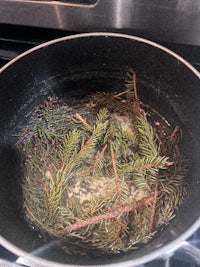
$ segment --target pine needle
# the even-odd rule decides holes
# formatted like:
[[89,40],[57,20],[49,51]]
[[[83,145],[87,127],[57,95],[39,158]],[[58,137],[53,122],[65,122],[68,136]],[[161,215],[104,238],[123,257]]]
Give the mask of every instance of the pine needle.
[[59,238],[73,245],[67,250],[73,253],[89,253],[93,251],[100,253],[118,253],[135,249],[136,244],[148,242],[161,225],[168,223],[175,215],[175,209],[183,200],[185,193],[185,178],[188,166],[181,151],[180,142],[182,138],[181,128],[177,125],[173,130],[161,120],[166,128],[167,135],[161,135],[162,127],[158,129],[147,120],[145,107],[139,98],[138,90],[140,89],[137,80],[136,73],[131,70],[127,73],[126,89],[119,92],[97,92],[85,97],[76,99],[71,97],[67,99],[55,97],[49,97],[40,105],[34,108],[31,122],[21,128],[16,147],[23,156],[24,164],[23,168],[24,178],[22,187],[24,203],[25,217],[29,224],[39,230],[41,235]]

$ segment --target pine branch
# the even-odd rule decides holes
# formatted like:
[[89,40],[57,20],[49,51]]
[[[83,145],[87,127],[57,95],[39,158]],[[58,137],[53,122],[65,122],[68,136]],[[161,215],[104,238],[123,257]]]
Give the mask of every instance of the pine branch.
[[112,143],[110,143],[111,158],[112,162],[113,170],[115,178],[116,185],[118,193],[118,195],[120,203],[121,203],[121,199],[122,197],[120,183],[118,174],[117,169],[115,158],[115,156],[114,151],[112,147]]
[[89,137],[89,138],[83,145],[79,151],[78,153],[80,156],[82,152],[87,148],[88,148],[88,147],[91,143],[93,146],[92,142],[94,141],[94,134]]
[[177,137],[177,133],[180,132],[181,134],[181,130],[179,126],[176,126],[173,131],[171,135],[170,135],[168,139],[171,143],[175,138],[176,135]]
[[137,91],[137,85],[136,78],[136,74],[134,71],[133,76],[133,82],[134,98],[134,111],[136,111],[136,112],[140,118],[141,116],[142,118],[142,110],[140,106],[140,103]]
[[117,99],[112,97],[116,94],[104,93],[96,93],[94,96],[94,98],[97,103],[100,107],[103,107],[109,110],[109,112],[117,111],[119,113],[127,113],[127,111],[131,113],[132,111],[132,107],[131,107],[122,101],[120,101]]
[[114,99],[115,98],[119,98],[119,97],[127,94],[130,90],[125,90],[127,91],[124,91],[120,93],[115,94],[111,97]]
[[88,124],[88,123],[80,114],[76,113],[75,116],[75,118],[79,120],[88,131],[92,132],[93,130],[92,126]]
[[152,233],[153,231],[153,227],[155,218],[156,208],[157,200],[159,192],[158,189],[158,181],[159,181],[157,177],[155,184],[154,195],[154,197],[152,205],[152,212],[150,218],[148,229],[149,229],[149,233]]
[[54,231],[51,230],[53,229],[49,227],[44,223],[39,220],[37,215],[34,215],[34,214],[25,202],[24,204],[25,208],[28,213],[32,219],[33,220],[35,221],[38,226],[43,228],[46,232],[51,233],[53,235],[55,235]]
[[76,129],[74,129],[64,138],[60,148],[59,156],[63,163],[65,163],[65,164],[70,161],[71,158],[76,154],[77,154],[77,150],[79,149],[81,137],[81,132]]
[[155,163],[140,165],[141,166],[136,166],[131,169],[132,171],[142,169],[158,168],[162,168],[171,166],[172,164],[173,166],[173,162],[166,162],[163,164],[164,163],[159,163],[153,164]]
[[68,232],[75,231],[83,227],[89,226],[89,225],[97,223],[101,221],[102,220],[108,220],[113,218],[121,214],[128,213],[138,209],[152,202],[154,198],[151,196],[152,197],[148,197],[144,198],[136,203],[132,205],[121,206],[121,207],[115,209],[100,215],[95,216],[88,218],[87,219],[83,221],[79,221],[66,227],[65,226],[65,231]]
[[46,192],[47,198],[48,207],[49,215],[51,219],[56,220],[59,212],[59,206],[60,206],[64,190],[65,190],[66,182],[66,180],[63,175],[62,171],[59,170],[56,174],[55,179],[55,181],[52,176],[49,176],[50,182],[50,190],[49,190]]
[[159,152],[159,146],[158,146],[155,138],[153,129],[151,125],[149,124],[145,118],[141,118],[137,117],[137,124],[136,128],[138,132],[139,138],[140,136],[139,145],[139,149],[141,157],[144,156],[157,156]]
[[122,172],[126,172],[139,171],[143,169],[148,169],[153,171],[153,169],[164,169],[173,165],[173,162],[168,161],[168,157],[154,156],[148,156],[144,157],[137,157],[127,163],[118,163],[118,167]]
[[182,132],[179,126],[176,126],[172,132],[164,143],[161,148],[163,154],[168,154],[168,155],[180,157],[181,154],[180,151],[178,144],[179,144],[182,138]]
[[168,174],[171,176],[167,177],[165,176],[161,184],[161,192],[166,193],[167,193],[172,196],[172,194],[177,194],[177,190],[183,187],[184,189],[184,182],[185,176],[187,169],[188,164],[187,161],[183,160],[179,160],[181,161],[174,163],[172,171]]
[[106,150],[108,145],[106,143],[98,156],[94,162],[90,170],[91,175],[93,175],[98,163],[103,156]]
[[110,115],[108,109],[106,108],[101,108],[98,112],[96,116],[94,124],[97,126],[98,124],[103,123],[107,120],[108,120]]
[[[174,216],[174,207],[178,205],[182,199],[185,192],[185,184],[184,179],[186,171],[178,145],[182,136],[181,129],[177,125],[166,141],[161,132],[164,128],[159,127],[154,129],[148,121],[139,99],[136,75],[132,70],[128,75],[126,90],[121,92],[97,93],[87,97],[80,98],[76,101],[69,98],[68,103],[55,98],[51,99],[35,109],[33,115],[33,123],[23,128],[17,146],[23,153],[25,162],[23,190],[26,209],[26,217],[29,222],[54,237],[70,238],[75,244],[81,243],[80,247],[99,249],[103,252],[116,253],[133,249],[134,245],[139,242],[146,242],[153,236],[153,232],[161,224],[166,222]],[[166,133],[171,130],[166,124]]]

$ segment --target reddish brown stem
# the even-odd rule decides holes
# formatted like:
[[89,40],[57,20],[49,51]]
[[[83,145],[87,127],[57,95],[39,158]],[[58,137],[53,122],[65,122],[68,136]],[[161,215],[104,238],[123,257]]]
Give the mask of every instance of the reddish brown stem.
[[91,141],[93,137],[93,135],[90,136],[90,137],[84,144],[78,153],[79,154],[84,150]]
[[45,182],[41,179],[38,179],[38,182],[43,186],[44,190],[50,191],[49,185],[48,187]]
[[172,142],[175,137],[175,136],[180,129],[180,127],[178,126],[176,126],[173,131],[171,135],[169,136],[168,140]]
[[112,164],[115,178],[115,181],[117,188],[119,199],[120,203],[121,201],[121,190],[119,178],[116,165],[114,150],[113,151],[112,145],[110,145],[111,153]]
[[120,235],[122,227],[122,225],[120,224],[117,229],[117,231],[115,235],[115,236],[117,239]]
[[83,221],[78,221],[64,228],[66,229],[63,229],[67,232],[69,232],[77,230],[83,227],[85,227],[99,222],[103,220],[106,220],[114,218],[121,214],[128,213],[138,209],[150,203],[154,200],[154,197],[152,196],[148,197],[146,197],[137,202],[137,203],[130,205],[121,206],[115,209],[102,214],[98,215],[88,218]]
[[75,117],[90,131],[92,131],[93,130],[91,126],[87,123],[87,121],[83,118],[82,117],[80,114],[76,113]]
[[181,155],[180,150],[178,145],[176,143],[175,147],[175,151],[177,156],[180,157]]
[[107,148],[107,144],[105,144],[105,145],[100,153],[94,163],[90,170],[90,174],[92,175],[93,174],[96,167],[100,159],[101,159],[105,152]]
[[139,98],[137,92],[137,85],[136,78],[136,74],[134,71],[133,76],[133,84],[134,94],[135,100],[134,102],[136,106],[136,109],[141,116],[141,112],[142,110],[140,106]]
[[158,195],[159,194],[158,187],[158,179],[157,177],[155,184],[155,188],[153,200],[152,207],[152,212],[150,218],[149,225],[148,230],[149,228],[149,233],[152,233],[153,229],[155,215],[156,211],[156,207]]
[[112,95],[112,99],[118,98],[119,97],[129,92],[131,90],[127,90],[125,91],[124,91],[120,93],[116,94],[113,96]]

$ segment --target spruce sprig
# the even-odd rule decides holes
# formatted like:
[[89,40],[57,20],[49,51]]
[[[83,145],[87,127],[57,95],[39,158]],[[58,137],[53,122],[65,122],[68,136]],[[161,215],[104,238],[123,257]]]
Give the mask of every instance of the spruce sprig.
[[175,215],[174,210],[183,199],[185,192],[185,178],[187,166],[180,152],[179,144],[182,136],[180,127],[175,127],[168,139],[163,139],[148,121],[137,93],[136,73],[130,71],[127,76],[126,91],[104,93],[98,92],[84,98],[78,102],[71,98],[67,101],[56,97],[50,97],[41,105],[33,110],[32,123],[23,127],[17,144],[18,150],[24,154],[24,176],[23,186],[25,217],[30,224],[40,230],[41,234],[48,233],[50,237],[60,238],[85,251],[98,250],[104,253],[117,253],[134,249],[136,244],[148,242],[161,224],[168,223]]

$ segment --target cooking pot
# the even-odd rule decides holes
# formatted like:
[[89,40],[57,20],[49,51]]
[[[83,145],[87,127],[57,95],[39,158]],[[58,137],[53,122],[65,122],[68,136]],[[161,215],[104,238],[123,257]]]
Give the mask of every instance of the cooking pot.
[[[199,192],[200,176],[200,74],[188,63],[178,55],[162,46],[147,40],[132,36],[110,33],[91,33],[65,37],[42,44],[22,54],[10,62],[0,70],[0,209],[0,243],[6,248],[17,255],[29,260],[40,266],[77,266],[81,265],[88,266],[135,266],[159,258],[165,257],[181,246],[188,237],[200,227],[200,196]],[[183,133],[183,138],[180,151],[189,159],[189,170],[186,178],[187,186],[187,193],[183,202],[177,210],[175,219],[158,232],[150,242],[136,250],[115,255],[87,256],[79,256],[69,255],[61,249],[59,239],[46,243],[38,233],[29,227],[23,216],[22,203],[22,194],[20,185],[23,175],[20,166],[21,162],[19,154],[15,151],[16,135],[19,126],[28,123],[32,108],[43,101],[49,95],[77,95],[86,94],[92,91],[99,91],[123,89],[123,85],[126,73],[131,67],[137,74],[138,93],[142,102],[147,103],[169,122],[172,128],[179,124]]]

